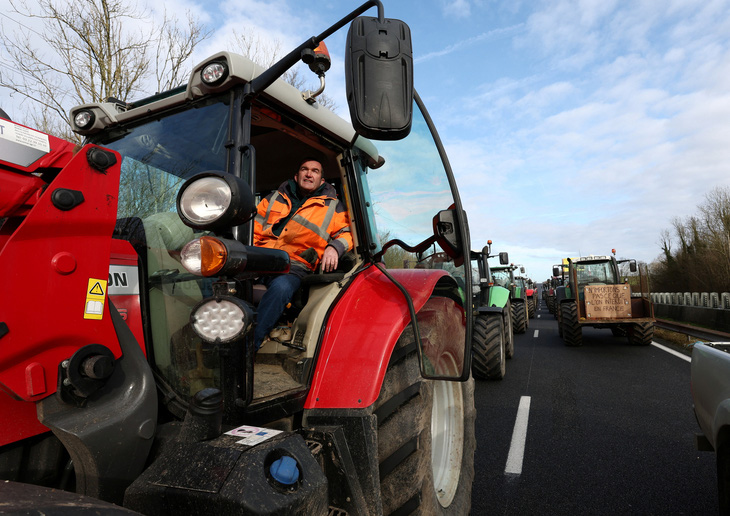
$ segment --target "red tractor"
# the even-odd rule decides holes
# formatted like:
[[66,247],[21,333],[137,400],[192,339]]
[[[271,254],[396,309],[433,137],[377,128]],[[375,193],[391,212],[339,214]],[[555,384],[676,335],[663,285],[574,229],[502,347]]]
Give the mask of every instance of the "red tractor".
[[[413,86],[408,25],[384,17],[381,2],[368,2],[264,71],[242,56],[220,51],[194,68],[187,85],[130,104],[113,99],[71,109],[72,128],[86,139],[80,147],[3,119],[0,124],[0,264],[4,296],[0,296],[0,462],[0,496],[13,510],[42,509],[46,515],[63,512],[69,503],[104,512],[159,514],[236,513],[249,514],[468,514],[474,470],[474,386],[471,378],[472,304],[468,226],[451,168],[434,126]],[[355,246],[335,272],[309,274],[280,322],[280,330],[255,353],[253,341],[260,277],[288,272],[288,254],[251,245],[255,202],[292,176],[301,156],[316,156],[347,210]],[[318,43],[351,21],[345,58],[352,125],[316,103],[316,93],[303,94],[278,78],[301,59],[323,80],[330,61]],[[385,254],[406,253],[415,265],[410,268],[385,268]],[[440,252],[448,256],[459,275],[429,265]],[[359,16],[376,4],[377,18]]]

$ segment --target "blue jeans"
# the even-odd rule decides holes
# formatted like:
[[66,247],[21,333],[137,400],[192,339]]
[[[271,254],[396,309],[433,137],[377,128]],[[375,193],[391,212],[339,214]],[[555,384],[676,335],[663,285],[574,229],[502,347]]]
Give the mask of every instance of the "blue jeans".
[[260,348],[265,337],[275,325],[281,316],[286,306],[291,300],[295,292],[299,287],[301,283],[301,277],[295,274],[290,273],[278,276],[264,278],[264,285],[268,286],[258,306],[257,324],[254,333],[254,343],[256,352]]

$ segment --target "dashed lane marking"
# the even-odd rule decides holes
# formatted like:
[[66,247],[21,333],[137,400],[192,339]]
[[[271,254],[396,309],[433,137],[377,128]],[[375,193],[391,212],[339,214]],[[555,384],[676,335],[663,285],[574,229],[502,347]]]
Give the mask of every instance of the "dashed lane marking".
[[535,330],[534,333],[534,338],[537,338],[539,333],[539,330]]
[[505,475],[521,475],[523,466],[524,454],[529,416],[531,397],[522,395],[519,405],[506,465],[505,470]]

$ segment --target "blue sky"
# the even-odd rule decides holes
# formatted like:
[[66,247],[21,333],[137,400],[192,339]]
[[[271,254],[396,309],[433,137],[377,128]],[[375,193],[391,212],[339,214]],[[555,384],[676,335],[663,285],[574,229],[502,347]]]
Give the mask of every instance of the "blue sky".
[[[673,218],[692,215],[711,188],[730,186],[730,129],[730,1],[702,0],[498,0],[384,0],[385,16],[405,20],[412,30],[416,84],[445,144],[470,219],[472,247],[479,250],[488,238],[494,242],[493,251],[508,251],[513,262],[524,264],[530,277],[541,282],[550,275],[551,265],[570,255],[607,254],[616,247],[618,256],[651,262],[660,255],[660,231],[671,228]],[[218,50],[230,48],[232,30],[253,30],[264,39],[278,41],[283,52],[327,27],[360,4],[348,1],[301,2],[294,0],[233,0],[220,2],[177,0],[166,5],[189,8],[214,30],[213,36],[201,45],[192,61],[198,62]],[[327,80],[327,92],[338,103],[340,116],[348,117],[344,93],[343,53],[345,33],[344,29],[326,41],[334,62]],[[157,13],[164,3],[154,3]]]

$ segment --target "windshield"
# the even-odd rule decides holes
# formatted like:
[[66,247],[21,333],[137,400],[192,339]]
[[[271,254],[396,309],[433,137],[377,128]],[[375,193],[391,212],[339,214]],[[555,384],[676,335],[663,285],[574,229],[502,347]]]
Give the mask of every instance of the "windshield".
[[508,270],[498,270],[492,269],[492,276],[495,284],[502,287],[509,289],[510,287],[510,275]]
[[618,282],[614,276],[613,268],[611,262],[601,262],[599,263],[587,263],[589,264],[580,263],[576,263],[577,279],[579,285],[606,284],[614,284]]
[[199,234],[182,223],[176,212],[176,199],[178,191],[185,179],[196,173],[208,170],[225,170],[229,109],[228,97],[220,97],[183,111],[137,125],[111,130],[95,138],[94,142],[120,152],[122,159],[117,221],[114,237],[130,241],[140,256],[140,263],[146,279],[141,288],[146,289],[149,308],[149,333],[152,339],[151,361],[178,393],[188,397],[205,386],[217,386],[218,381],[211,363],[217,355],[201,358],[206,352],[188,324],[191,310],[195,304],[211,294],[211,280],[191,275],[180,265],[180,249]]

